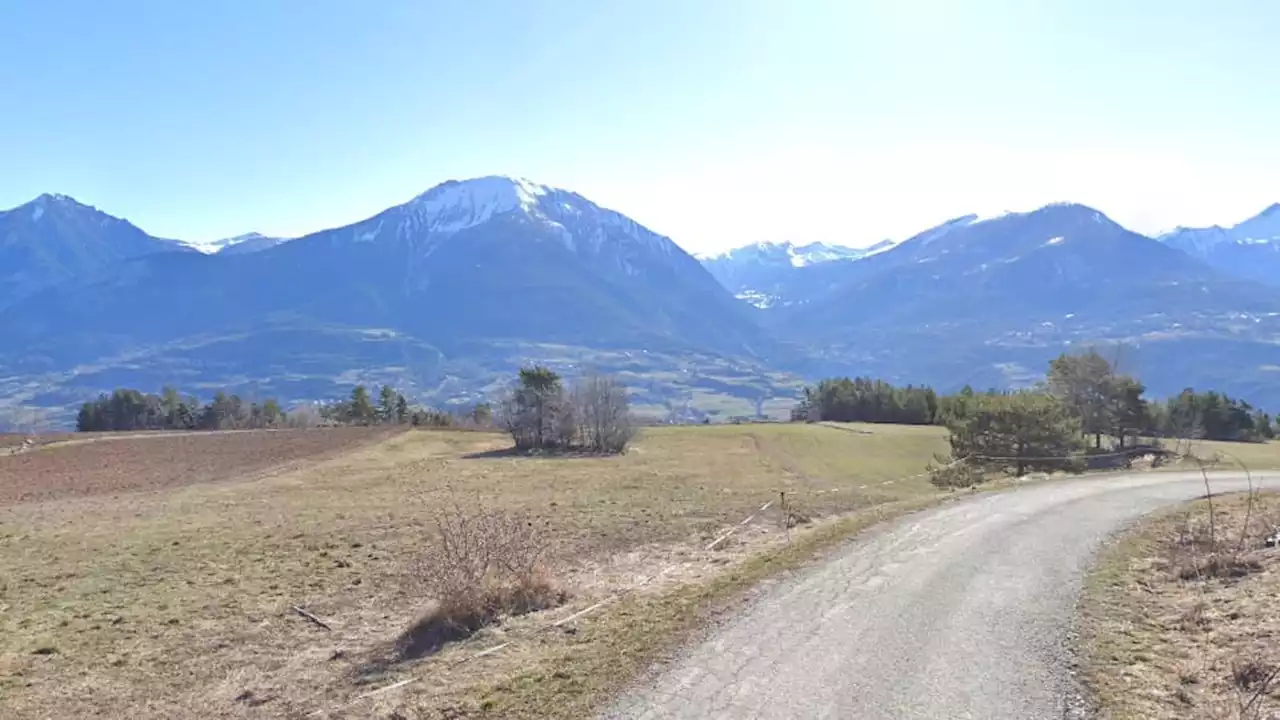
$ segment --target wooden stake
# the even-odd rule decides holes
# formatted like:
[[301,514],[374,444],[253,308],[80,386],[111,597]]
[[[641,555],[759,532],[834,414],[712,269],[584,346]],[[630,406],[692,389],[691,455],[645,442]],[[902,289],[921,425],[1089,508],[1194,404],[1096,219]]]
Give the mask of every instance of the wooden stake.
[[332,631],[332,627],[318,617],[299,606],[293,606],[292,609],[299,615],[307,619],[318,626],[328,631]]

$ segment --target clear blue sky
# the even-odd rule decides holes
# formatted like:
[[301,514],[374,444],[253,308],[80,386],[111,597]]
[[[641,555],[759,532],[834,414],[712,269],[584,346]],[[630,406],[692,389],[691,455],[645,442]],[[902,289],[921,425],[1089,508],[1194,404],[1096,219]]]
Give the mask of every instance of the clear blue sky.
[[1237,221],[1280,199],[1280,3],[1263,0],[1092,0],[972,2],[717,0],[426,1],[243,0],[172,2],[161,0],[8,0],[0,7],[0,207],[16,206],[42,192],[62,192],[129,219],[155,235],[205,241],[253,230],[290,235],[353,222],[446,180],[501,172],[573,189],[701,252],[760,240],[831,241],[857,245],[905,235],[953,215],[1028,209],[1057,199],[1086,202],[1139,231]]

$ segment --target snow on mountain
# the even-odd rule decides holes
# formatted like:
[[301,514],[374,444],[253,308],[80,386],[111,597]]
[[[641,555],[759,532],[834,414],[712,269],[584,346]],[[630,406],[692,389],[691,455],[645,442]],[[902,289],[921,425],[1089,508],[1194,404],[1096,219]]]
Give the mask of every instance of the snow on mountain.
[[1220,270],[1236,276],[1273,284],[1280,284],[1280,203],[1275,203],[1257,215],[1229,228],[1214,226],[1206,228],[1192,228],[1180,227],[1156,238],[1162,242],[1206,262]]
[[718,253],[700,256],[703,266],[726,288],[741,300],[762,309],[786,302],[787,287],[796,277],[798,269],[838,262],[852,262],[881,253],[896,246],[896,242],[885,240],[868,247],[854,248],[816,242],[798,246],[789,242],[763,242],[739,247]]
[[726,260],[734,262],[765,263],[783,263],[798,267],[826,262],[856,259],[873,252],[877,252],[887,245],[892,245],[891,241],[886,240],[867,248],[856,248],[828,245],[817,241],[806,245],[798,245],[788,242],[762,242],[733,248],[715,253],[698,255],[699,259],[705,262]]
[[229,255],[260,251],[289,241],[289,238],[271,237],[256,232],[252,232],[228,238],[207,242],[181,241],[184,245],[207,255],[216,254],[224,254]]
[[497,215],[518,210],[530,215],[539,215],[539,198],[550,193],[550,188],[524,179],[501,176],[490,176],[464,181],[450,181],[434,187],[413,200],[410,204],[414,218],[420,223],[419,228],[435,233],[453,233],[482,224]]
[[1206,228],[1189,228],[1180,226],[1171,232],[1160,235],[1157,239],[1206,260],[1216,246],[1226,243],[1249,245],[1280,243],[1280,203],[1276,203],[1257,215],[1229,228],[1225,228],[1216,225]]

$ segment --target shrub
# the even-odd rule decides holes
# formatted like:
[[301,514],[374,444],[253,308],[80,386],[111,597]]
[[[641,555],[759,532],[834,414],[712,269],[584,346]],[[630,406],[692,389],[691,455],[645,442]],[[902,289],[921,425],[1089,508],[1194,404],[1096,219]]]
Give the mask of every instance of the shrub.
[[941,488],[966,488],[975,486],[983,482],[985,477],[981,469],[967,462],[953,462],[943,465],[929,465],[928,469],[931,484]]
[[485,509],[469,512],[454,504],[438,514],[438,536],[414,566],[412,580],[433,603],[432,609],[404,634],[401,645],[401,653],[412,658],[433,652],[447,642],[466,637],[505,615],[517,615],[557,606],[566,600],[567,595],[552,579],[543,564],[548,545],[530,519],[521,515]]

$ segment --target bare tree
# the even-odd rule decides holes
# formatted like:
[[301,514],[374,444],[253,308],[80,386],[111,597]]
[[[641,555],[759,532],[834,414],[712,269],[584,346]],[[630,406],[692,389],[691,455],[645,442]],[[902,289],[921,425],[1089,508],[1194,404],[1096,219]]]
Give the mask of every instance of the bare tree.
[[574,398],[580,431],[580,441],[583,447],[594,452],[608,452],[615,453],[623,451],[635,434],[635,425],[630,412],[629,401],[625,387],[615,378],[593,373],[582,378],[575,385]]

